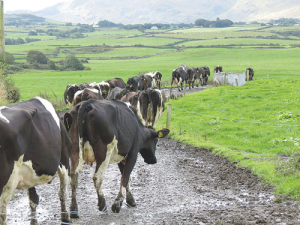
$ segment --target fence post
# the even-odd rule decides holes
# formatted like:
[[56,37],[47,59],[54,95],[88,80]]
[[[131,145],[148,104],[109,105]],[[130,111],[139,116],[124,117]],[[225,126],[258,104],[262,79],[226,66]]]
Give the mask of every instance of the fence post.
[[248,82],[249,80],[249,75],[250,71],[248,70],[247,69],[247,73],[246,76]]
[[167,107],[167,117],[166,128],[169,129],[170,129],[171,114],[172,108],[171,104],[168,104]]

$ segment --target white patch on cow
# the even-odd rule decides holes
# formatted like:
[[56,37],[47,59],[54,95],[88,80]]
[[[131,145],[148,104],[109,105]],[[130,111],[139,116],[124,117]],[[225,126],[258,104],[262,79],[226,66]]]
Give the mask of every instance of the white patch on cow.
[[[182,80],[181,76],[179,79],[179,82],[176,84],[179,86],[181,84]],[[175,83],[176,83],[176,82],[175,81]]]
[[[87,90],[89,90],[97,94],[99,94],[99,91],[101,95],[101,88],[100,91],[97,89],[93,89],[87,88]],[[99,88],[100,88],[100,87],[99,86]]]
[[78,95],[82,94],[83,90],[81,90],[77,91],[74,95],[73,102],[74,100]]
[[5,122],[9,123],[10,122],[1,112],[2,109],[7,109],[5,108],[9,109],[7,108],[9,107],[3,106],[1,107],[0,108],[0,118],[4,120],[5,120]]
[[109,144],[107,146],[106,158],[105,159],[101,164],[100,166],[94,175],[94,180],[98,180],[101,182],[98,182],[95,184],[98,194],[103,195],[101,187],[102,182],[104,173],[106,170],[108,166],[108,164],[113,163],[118,163],[124,160],[128,156],[122,156],[118,154],[118,150],[117,146],[118,142],[116,139],[116,136],[114,136],[113,141]]
[[38,99],[45,107],[51,114],[56,123],[59,128],[60,128],[60,121],[59,117],[58,117],[56,112],[54,108],[51,103],[47,100],[40,97],[36,97],[36,99]]
[[140,107],[140,103],[141,102],[137,101],[137,115],[140,122],[145,126],[146,124],[146,122],[143,118],[142,114],[141,113]]
[[83,144],[83,139],[82,137],[81,139],[79,135],[79,159],[78,165],[75,171],[75,173],[76,173],[82,172],[83,164],[82,166],[83,162],[83,148],[84,142]]
[[7,183],[4,187],[2,193],[0,197],[0,210],[8,204],[15,189],[26,189],[42,184],[47,183],[53,180],[54,176],[43,175],[41,176],[37,176],[32,166],[32,162],[30,161],[23,162],[24,155],[23,155],[19,157],[18,161],[15,161],[12,173]]
[[84,144],[82,153],[82,157],[85,162],[95,162],[95,157],[94,152],[92,146],[91,146],[89,141],[86,141]]
[[108,83],[104,81],[103,81],[98,84],[101,86],[110,86],[109,83]]
[[157,123],[161,118],[163,115],[164,110],[163,105],[163,99],[162,95],[161,90],[159,90],[155,89],[155,91],[159,94],[160,98],[159,97],[160,101],[160,104],[161,106],[157,108],[157,113],[154,119],[153,127],[155,128],[155,127]]

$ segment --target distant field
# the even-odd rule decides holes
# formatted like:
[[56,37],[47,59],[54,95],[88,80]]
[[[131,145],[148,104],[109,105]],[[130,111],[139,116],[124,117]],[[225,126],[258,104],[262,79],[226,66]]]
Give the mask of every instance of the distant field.
[[[92,70],[74,71],[24,70],[11,75],[21,92],[21,100],[26,100],[41,94],[50,96],[51,101],[62,100],[64,91],[68,84],[99,81],[120,77],[126,82],[129,77],[137,76],[140,72],[161,71],[165,85],[170,85],[172,71],[183,63],[190,67],[197,67],[206,65],[210,68],[212,81],[214,65],[223,65],[224,71],[243,73],[249,66],[255,70],[254,80],[243,87],[222,86],[218,87],[212,87],[202,92],[190,95],[180,99],[167,102],[173,106],[171,133],[172,137],[193,145],[206,147],[235,161],[241,166],[245,166],[252,169],[259,177],[275,186],[277,192],[299,198],[300,172],[286,176],[275,168],[279,165],[276,160],[282,153],[289,157],[299,152],[299,136],[300,68],[299,58],[300,52],[299,35],[300,27],[266,27],[258,25],[246,25],[227,28],[199,28],[155,31],[147,30],[143,33],[137,30],[109,29],[103,29],[97,28],[95,32],[85,34],[86,38],[74,39],[58,39],[53,36],[35,36],[43,41],[20,45],[7,45],[5,50],[15,55],[16,62],[25,62],[25,56],[29,50],[37,50],[41,51],[54,61],[64,59],[67,55],[72,54],[81,59],[89,59],[84,65]],[[7,37],[14,38],[25,38],[27,33],[34,27],[11,27],[7,30]],[[71,29],[76,26],[68,27],[60,25],[58,29]],[[166,119],[165,115],[158,126],[164,126]],[[37,27],[46,30],[54,26]]]

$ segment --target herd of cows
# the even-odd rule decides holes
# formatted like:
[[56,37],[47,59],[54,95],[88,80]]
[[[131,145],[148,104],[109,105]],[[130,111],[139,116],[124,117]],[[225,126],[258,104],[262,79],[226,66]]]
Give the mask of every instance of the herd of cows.
[[[164,111],[164,94],[161,90],[162,74],[158,71],[130,78],[126,84],[120,77],[98,83],[94,82],[89,84],[85,83],[78,85],[67,85],[64,95],[65,102],[70,106],[70,110],[64,114],[63,120],[59,118],[51,102],[39,97],[12,105],[0,107],[0,225],[6,224],[6,208],[15,189],[28,189],[28,192],[33,224],[37,223],[35,215],[39,199],[35,189],[38,184],[50,183],[57,173],[60,179],[59,197],[61,204],[61,222],[70,222],[71,218],[78,218],[78,208],[76,198],[76,191],[78,183],[78,176],[84,162],[89,165],[96,163],[96,169],[93,178],[94,184],[98,197],[98,206],[100,211],[106,211],[107,207],[104,195],[102,191],[102,184],[104,172],[110,163],[117,163],[121,174],[121,183],[119,192],[112,206],[112,211],[119,213],[124,199],[128,205],[135,206],[136,204],[130,189],[130,175],[135,165],[139,152],[146,163],[154,165],[157,161],[155,155],[156,146],[158,138],[165,138],[169,134],[169,129],[154,130]],[[198,85],[206,85],[210,72],[209,67],[188,68],[185,64],[173,70],[171,86],[175,83],[180,91],[183,82],[189,83],[189,88],[194,87],[194,82]],[[67,209],[67,188],[69,176],[72,191],[70,209],[70,214]],[[222,66],[217,66],[214,72],[222,72]]]

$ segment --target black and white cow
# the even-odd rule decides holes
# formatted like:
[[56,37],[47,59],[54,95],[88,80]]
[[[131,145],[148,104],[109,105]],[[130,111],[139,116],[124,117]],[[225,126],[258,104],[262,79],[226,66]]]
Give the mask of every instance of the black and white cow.
[[126,85],[124,81],[120,78],[115,78],[113,79],[108,80],[105,82],[109,83],[110,87],[111,90],[115,88],[116,87],[122,88],[126,88]]
[[75,84],[71,85],[67,85],[66,89],[64,93],[64,99],[66,104],[70,107],[72,107],[72,105],[74,98],[76,92],[82,90],[84,90],[86,88],[91,88],[91,86],[85,82],[79,85]]
[[[6,224],[6,207],[10,200],[15,189],[28,189],[29,198],[32,217],[35,217],[36,209],[39,202],[39,198],[34,187],[41,184],[50,183],[58,172],[60,180],[59,196],[61,204],[61,220],[65,222],[70,222],[70,217],[66,208],[69,160],[72,143],[64,124],[60,120],[50,102],[37,96],[36,98],[9,106],[0,107],[0,189],[0,225]],[[37,224],[36,218],[32,218],[32,224]]]
[[141,115],[143,119],[141,122],[146,125],[150,125],[155,128],[157,124],[157,123],[162,116],[164,111],[164,104],[163,100],[162,93],[160,90],[156,89],[148,89],[145,91],[141,91],[139,94],[139,103]]
[[129,90],[125,88],[122,88],[116,87],[112,90],[111,90],[107,98],[108,99],[112,100],[113,99],[119,100],[125,95],[130,92],[129,91]]
[[79,86],[76,84],[72,84],[74,85],[67,85],[66,89],[64,93],[64,99],[66,104],[70,106],[71,106],[74,98],[75,93],[80,90],[81,90]]
[[[179,68],[173,70],[172,74],[171,89],[172,87],[173,81],[176,85],[177,83],[177,85],[179,91],[184,90],[183,89],[183,82],[187,82],[188,75],[187,72],[187,67],[183,66],[182,66],[178,67]],[[181,90],[180,89],[180,84],[181,86]]]
[[210,76],[210,71],[209,67],[205,66],[203,68],[205,72],[203,78],[203,85],[207,85],[208,79]]
[[99,84],[103,98],[106,99],[107,99],[107,97],[109,93],[111,90],[109,83],[108,83],[104,81],[100,82]]
[[79,104],[68,113],[64,114],[64,121],[69,130],[73,144],[71,156],[71,180],[72,196],[71,209],[74,213],[73,216],[78,218],[78,208],[76,198],[76,189],[78,181],[78,174],[82,169],[83,161],[90,162],[96,162],[96,169],[93,178],[94,184],[98,197],[98,206],[100,211],[107,211],[105,198],[102,189],[103,175],[109,163],[118,163],[121,174],[121,183],[120,190],[112,206],[112,211],[118,213],[120,210],[125,197],[127,204],[134,207],[136,204],[130,190],[130,175],[135,165],[139,151],[147,164],[154,164],[158,161],[155,156],[156,145],[159,138],[164,138],[169,132],[168,128],[157,131],[148,128],[141,124],[134,108],[120,101],[114,100],[96,101],[98,100],[89,100]]
[[138,76],[134,77],[128,78],[127,83],[127,89],[132,92],[136,92],[142,90],[143,88],[143,81],[142,77]]
[[223,72],[223,67],[218,65],[219,66],[215,66],[214,71],[214,73],[218,73]]
[[146,73],[145,75],[150,76],[152,79],[152,85],[151,87],[152,89],[157,88],[161,89],[161,83],[162,75],[159,71],[155,71],[155,72]]
[[247,80],[247,74],[249,74],[249,81],[253,80],[254,72],[255,71],[251,68],[247,68],[246,71],[246,82]]
[[195,83],[198,88],[199,84],[199,82],[202,87],[204,84],[204,80],[203,78],[205,74],[205,71],[203,67],[198,67],[196,68]]
[[79,102],[88,100],[89,99],[102,100],[104,99],[101,93],[101,89],[100,92],[98,89],[92,88],[86,88],[83,90],[77,91],[75,94],[72,104],[72,108],[79,103]]
[[190,68],[188,68],[187,73],[187,82],[189,86],[189,89],[191,89],[191,85],[193,89],[194,88],[194,84],[196,76],[196,70],[198,70],[192,67]]

